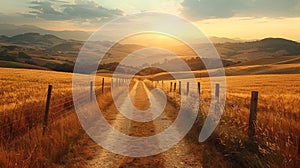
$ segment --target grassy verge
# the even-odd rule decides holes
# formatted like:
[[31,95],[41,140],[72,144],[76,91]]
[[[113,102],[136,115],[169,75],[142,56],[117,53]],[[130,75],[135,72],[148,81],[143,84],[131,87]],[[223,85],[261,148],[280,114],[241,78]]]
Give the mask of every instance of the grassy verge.
[[[273,146],[261,140],[250,139],[246,136],[248,131],[241,132],[240,129],[236,129],[230,122],[231,118],[227,116],[223,116],[218,126],[211,136],[205,142],[201,143],[198,142],[198,137],[200,133],[202,127],[206,118],[206,114],[203,112],[205,107],[201,106],[196,121],[187,136],[190,141],[191,145],[198,145],[202,146],[203,165],[209,167],[288,167],[293,165],[287,165],[284,157],[277,148],[273,148]],[[175,106],[179,107],[179,103],[178,98],[180,95],[176,93],[169,93],[168,96],[169,101],[172,102]]]
[[44,136],[42,134],[42,129],[40,128],[33,129],[25,134],[21,137],[18,137],[10,141],[11,142],[2,143],[0,147],[0,165],[4,167],[56,167],[63,166],[67,162],[68,158],[68,154],[71,149],[73,144],[76,143],[83,132],[77,119],[77,116],[73,113],[51,124],[51,125]]

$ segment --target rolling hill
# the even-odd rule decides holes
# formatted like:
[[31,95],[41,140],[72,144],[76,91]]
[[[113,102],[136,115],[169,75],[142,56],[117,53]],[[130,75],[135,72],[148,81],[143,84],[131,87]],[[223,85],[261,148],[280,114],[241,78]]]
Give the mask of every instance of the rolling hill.
[[300,43],[293,41],[285,39],[279,38],[267,38],[262,40],[250,42],[240,43],[231,43],[217,44],[215,45],[222,58],[225,59],[243,62],[257,59],[262,58],[268,58],[272,57],[285,56],[300,55]]
[[31,33],[33,32],[38,33],[42,35],[49,34],[51,34],[60,38],[65,39],[72,39],[81,41],[85,41],[91,34],[91,32],[79,31],[55,31],[43,29],[39,27],[30,25],[22,25],[4,24],[0,24],[0,35],[3,35],[11,37],[11,36],[15,36],[20,34]]
[[[75,60],[84,42],[75,40],[66,40],[50,34],[28,33],[11,36],[0,36],[0,60],[2,61],[0,65],[6,67],[13,66],[37,69],[47,69],[51,70],[72,72]],[[215,46],[221,57],[224,65],[230,74],[235,74],[231,71],[243,67],[249,67],[249,69],[258,69],[258,67],[269,66],[276,66],[275,70],[281,73],[296,72],[292,67],[293,65],[297,68],[300,63],[300,43],[282,38],[267,38],[265,39],[249,42],[231,41],[227,39],[223,39],[223,43],[217,43]],[[144,46],[133,44],[124,44],[117,43],[107,52],[101,64],[100,69],[102,67],[110,71],[114,70],[110,65],[114,67],[129,54],[133,53],[135,51],[145,48]],[[193,71],[204,70],[205,68],[200,59],[196,58],[193,51],[186,47],[180,46],[172,47],[172,52],[175,53],[187,62]],[[165,57],[169,59],[167,55],[158,51],[152,51],[154,52],[138,55],[142,58],[135,64],[141,64],[146,60],[157,60],[156,64],[170,64],[171,67],[176,61],[169,60],[159,61],[160,59]],[[94,42],[98,49],[90,52],[96,56],[103,50],[104,46],[109,46],[113,44],[108,41],[99,41]],[[254,74],[265,73],[273,73],[269,70],[259,71],[259,72],[255,70]],[[286,71],[278,67],[285,67]],[[197,47],[202,47],[206,44],[202,44]]]

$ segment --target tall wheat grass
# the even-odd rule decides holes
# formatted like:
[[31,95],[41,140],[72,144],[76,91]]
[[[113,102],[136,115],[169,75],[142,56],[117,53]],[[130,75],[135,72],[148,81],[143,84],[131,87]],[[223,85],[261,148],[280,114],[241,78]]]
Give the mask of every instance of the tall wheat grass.
[[[12,69],[0,68],[0,94],[1,98],[0,105],[0,167],[52,167],[65,166],[75,158],[79,151],[74,151],[74,147],[85,133],[84,132],[79,122],[73,107],[72,94],[72,73],[66,73],[34,70]],[[112,100],[109,90],[110,84],[110,78],[105,78],[105,94],[100,93],[102,77],[97,77],[95,87],[99,106],[102,108],[106,107]],[[47,90],[49,84],[53,85],[53,89],[50,106],[49,117],[49,123],[44,136],[42,134],[43,122]]]
[[[226,77],[227,82],[226,93],[226,103],[222,118],[216,131],[215,131],[221,150],[226,155],[232,156],[234,152],[239,153],[240,151],[233,150],[242,150],[248,142],[248,138],[247,134],[248,128],[251,91],[258,91],[259,93],[257,122],[255,139],[258,145],[252,148],[257,148],[256,154],[261,155],[259,159],[255,156],[246,156],[246,153],[242,153],[240,160],[248,160],[244,166],[256,166],[260,164],[268,166],[282,166],[289,167],[299,165],[300,161],[298,152],[299,148],[300,125],[300,75],[265,75],[243,76],[238,76]],[[214,88],[211,88],[209,78],[202,78],[197,80],[201,83],[201,99],[200,116],[204,117],[201,122],[203,123],[208,111]],[[177,92],[178,92],[178,81],[172,80],[164,81],[163,90],[178,103],[180,102],[179,94],[170,91],[170,82],[177,82]],[[191,86],[190,89],[191,94],[197,94],[197,86]],[[187,80],[182,80],[182,88],[185,93]],[[157,82],[153,82],[153,86],[162,87],[161,81]],[[258,160],[264,163],[258,163],[254,160]],[[251,164],[249,160],[253,160]]]

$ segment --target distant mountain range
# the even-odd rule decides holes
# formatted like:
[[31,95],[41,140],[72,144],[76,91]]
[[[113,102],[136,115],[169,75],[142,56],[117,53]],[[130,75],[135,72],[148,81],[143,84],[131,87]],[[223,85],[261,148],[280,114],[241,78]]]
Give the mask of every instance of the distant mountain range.
[[259,40],[251,42],[237,43],[231,43],[215,44],[215,46],[223,59],[227,59],[229,60],[242,62],[251,60],[271,57],[290,56],[296,55],[300,55],[300,43],[291,40],[279,38],[267,38],[265,39]]
[[233,39],[222,37],[218,37],[213,36],[209,37],[210,41],[216,44],[219,43],[234,43],[245,42],[248,40],[237,39]]
[[[84,42],[85,41],[64,39],[53,34],[41,34],[35,32],[15,35],[10,37],[5,35],[0,36],[0,67],[17,67],[26,68],[45,69],[61,71],[72,71],[77,56]],[[265,65],[268,64],[298,64],[300,60],[300,43],[282,38],[266,38],[266,39],[249,42],[244,42],[237,40],[233,40],[222,38],[220,42],[216,42],[215,46],[219,53],[223,61],[224,66],[230,67],[237,66]],[[144,48],[143,46],[132,44],[116,44],[106,55],[103,64],[106,69],[111,70],[125,57],[129,54],[139,49]],[[183,47],[174,47],[174,50],[181,57],[187,61],[193,70],[200,70],[206,68],[202,65],[196,64],[194,63],[201,60],[195,60],[195,56],[193,52]],[[112,43],[108,41],[100,41],[94,43],[97,44],[97,50],[93,51],[96,56],[103,46],[111,45]],[[146,54],[144,57],[148,59],[159,60],[161,53],[155,52],[150,54],[151,58]],[[26,30],[34,29],[34,27],[30,27]],[[4,28],[0,26],[2,30]]]
[[[28,25],[23,25],[19,26],[11,24],[0,24],[0,35],[2,35],[10,37],[22,34],[28,33],[32,33],[32,32],[41,34],[42,35],[50,34],[58,37],[64,39],[71,39],[81,41],[86,41],[88,38],[92,33],[93,32],[79,31],[55,31],[43,29],[36,26]],[[208,38],[214,43],[225,43],[229,42],[230,43],[245,42],[245,40],[239,39],[233,39],[222,37],[217,37],[213,36]]]
[[11,36],[15,36],[20,34],[29,33],[33,33],[31,32],[42,34],[40,35],[50,34],[56,36],[60,38],[67,39],[72,39],[76,40],[83,41],[87,40],[89,36],[90,36],[92,32],[80,31],[68,31],[70,30],[64,31],[55,31],[43,29],[36,26],[28,25],[23,25],[19,26],[11,24],[0,24],[0,35],[3,35],[11,37]]

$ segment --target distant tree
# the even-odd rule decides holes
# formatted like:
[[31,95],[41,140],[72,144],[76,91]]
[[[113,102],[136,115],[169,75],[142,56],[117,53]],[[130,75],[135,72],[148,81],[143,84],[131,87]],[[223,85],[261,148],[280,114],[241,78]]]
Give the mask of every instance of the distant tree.
[[31,57],[24,52],[20,51],[18,54],[19,59],[20,58],[31,59]]
[[25,63],[27,64],[36,65],[38,64],[33,61],[31,60],[26,60]]
[[52,70],[66,72],[73,72],[74,66],[74,65],[66,63],[60,64],[50,63],[48,63],[44,65],[43,66]]
[[0,60],[11,61],[17,61],[16,56],[9,54],[6,49],[0,52]]

